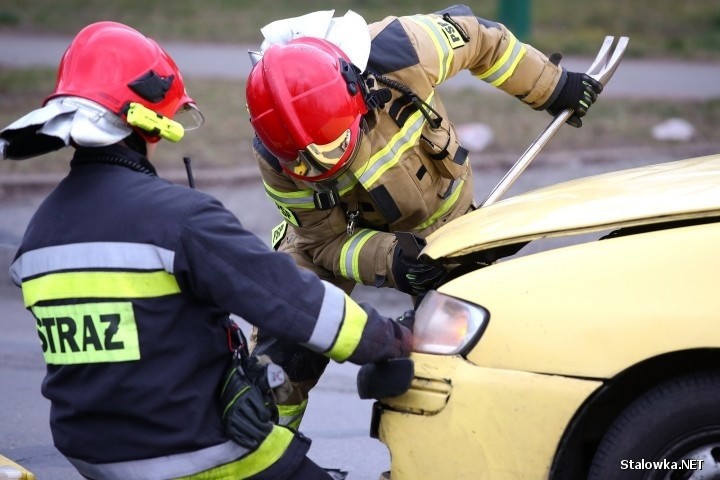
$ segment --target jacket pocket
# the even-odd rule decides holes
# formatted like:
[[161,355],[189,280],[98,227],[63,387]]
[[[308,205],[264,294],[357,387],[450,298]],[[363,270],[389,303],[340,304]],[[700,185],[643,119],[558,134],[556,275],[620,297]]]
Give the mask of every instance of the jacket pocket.
[[430,124],[426,122],[423,128],[419,143],[421,147],[432,161],[440,175],[446,178],[454,180],[460,178],[465,171],[464,165],[468,157],[468,150],[461,146],[458,140],[456,132],[450,123],[444,118],[438,128],[432,128]]

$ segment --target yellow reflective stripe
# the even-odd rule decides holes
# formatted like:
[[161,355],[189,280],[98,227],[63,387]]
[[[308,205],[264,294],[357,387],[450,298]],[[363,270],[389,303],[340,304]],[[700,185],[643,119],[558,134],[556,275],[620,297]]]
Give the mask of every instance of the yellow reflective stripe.
[[339,332],[333,346],[325,355],[330,358],[339,362],[345,361],[350,357],[357,347],[361,339],[363,331],[368,320],[367,313],[356,303],[349,296],[345,295],[345,312],[344,319]]
[[284,454],[294,437],[293,432],[286,428],[278,426],[273,426],[273,429],[257,449],[239,461],[242,465],[241,471],[238,471],[238,478],[244,479],[252,476],[266,469],[280,459]]
[[45,360],[47,364],[63,365],[131,361],[140,359],[140,352],[137,325],[132,304],[128,302],[100,302],[51,306],[35,306],[30,309],[36,318],[36,324]]
[[300,404],[292,405],[277,405],[279,416],[279,425],[288,427],[298,429],[307,407],[308,399],[304,399]]
[[526,47],[513,36],[511,36],[509,44],[505,51],[498,61],[489,69],[476,77],[487,82],[494,86],[498,86],[505,82],[514,72],[519,62],[524,56],[526,52]]
[[413,229],[414,230],[421,230],[430,226],[452,209],[459,197],[464,184],[464,180],[459,181],[452,194],[443,201],[439,209],[424,222]]
[[[361,183],[366,190],[370,190],[372,186],[386,171],[397,163],[404,152],[416,144],[422,132],[422,127],[425,122],[425,118],[419,110],[410,116],[401,130],[393,136],[384,148],[372,155],[368,164],[359,179]],[[425,101],[432,106],[433,91]]]
[[352,279],[359,283],[362,281],[360,274],[359,259],[362,248],[370,238],[379,232],[374,230],[364,229],[360,229],[346,241],[341,249],[339,262],[340,270],[340,274],[345,277]]
[[504,73],[495,80],[491,82],[491,85],[496,86],[496,87],[504,83],[514,72],[521,59],[523,58],[526,52],[526,49],[524,45],[521,45],[519,52],[514,56],[512,62]]
[[278,205],[282,207],[291,208],[299,208],[310,209],[314,208],[313,196],[313,192],[311,189],[307,189],[290,192],[280,191],[273,188],[265,182],[263,181],[266,193],[266,195]]
[[[285,213],[288,208],[307,209],[315,209],[314,198],[314,191],[310,189],[306,189],[290,192],[280,191],[273,188],[263,181],[266,194],[278,207],[285,217],[288,218]],[[338,178],[337,188],[340,196],[353,188],[357,183],[357,179],[352,175],[346,172]]]
[[314,329],[305,345],[317,352],[323,353],[329,350],[334,343],[344,318],[345,306],[345,294],[343,290],[325,280],[321,280],[323,286],[325,290],[321,307],[317,317]]
[[349,172],[345,172],[338,180],[337,188],[340,196],[344,195],[346,193],[352,189],[358,183],[358,179],[354,175]]
[[192,475],[178,478],[177,480],[207,480],[230,479],[244,480],[259,473],[268,468],[280,459],[284,455],[294,436],[293,432],[286,428],[274,425],[273,429],[257,449],[239,460]]
[[85,272],[72,272],[48,274],[22,283],[22,288],[25,306],[30,307],[41,301],[63,299],[104,298],[148,298],[157,297],[179,293],[180,289],[174,276],[166,271],[142,272],[102,272],[89,271]]
[[447,77],[454,54],[453,50],[449,42],[447,37],[440,28],[436,21],[425,16],[414,16],[408,18],[423,28],[429,35],[436,48],[440,70],[438,73],[438,83],[443,82]]
[[197,450],[158,457],[137,460],[108,463],[89,463],[79,459],[67,457],[71,464],[83,475],[88,478],[94,478],[130,480],[165,479],[176,479],[192,471],[198,472],[202,475],[212,472],[206,478],[236,480],[237,476],[216,476],[215,466],[228,464],[243,458],[249,454],[250,450],[228,439],[227,441]]

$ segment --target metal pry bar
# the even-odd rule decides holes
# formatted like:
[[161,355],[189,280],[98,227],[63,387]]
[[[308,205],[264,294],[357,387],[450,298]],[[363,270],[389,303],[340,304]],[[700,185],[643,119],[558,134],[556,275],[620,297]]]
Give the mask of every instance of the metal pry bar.
[[[552,121],[516,162],[481,204],[481,207],[490,205],[498,200],[510,187],[531,162],[570,117],[574,109],[565,109],[557,114]],[[628,37],[620,37],[615,48],[611,49],[615,39],[613,36],[606,36],[604,41],[595,59],[586,73],[603,85],[606,85],[615,72],[623,57],[629,41]]]

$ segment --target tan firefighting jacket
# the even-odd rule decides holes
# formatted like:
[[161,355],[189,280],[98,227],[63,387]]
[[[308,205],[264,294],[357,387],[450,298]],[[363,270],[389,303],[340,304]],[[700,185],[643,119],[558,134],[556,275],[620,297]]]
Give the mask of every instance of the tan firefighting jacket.
[[[423,237],[473,208],[473,178],[467,151],[458,143],[457,136],[435,87],[463,70],[468,70],[481,81],[488,82],[536,109],[544,108],[552,99],[562,77],[562,70],[531,46],[521,43],[503,25],[476,17],[468,7],[458,5],[434,14],[387,18],[370,26],[372,45],[367,71],[376,76],[375,87],[391,87],[392,99],[377,111],[377,124],[363,140],[371,143],[370,158],[357,158],[338,182],[339,204],[327,209],[328,199],[283,172],[278,162],[256,138],[255,151],[267,194],[275,203],[286,220],[273,231],[273,244],[280,250],[291,254],[300,266],[310,269],[349,292],[356,283],[395,287],[392,266],[396,237],[392,232],[409,231]],[[409,90],[430,107],[417,108],[410,100]]]

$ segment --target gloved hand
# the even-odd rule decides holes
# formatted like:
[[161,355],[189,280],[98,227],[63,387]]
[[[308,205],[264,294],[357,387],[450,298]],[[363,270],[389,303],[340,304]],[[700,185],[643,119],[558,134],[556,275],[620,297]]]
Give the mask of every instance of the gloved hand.
[[252,450],[258,447],[271,431],[273,427],[272,419],[277,416],[277,410],[274,404],[268,401],[260,387],[254,384],[243,369],[242,361],[234,358],[232,364],[224,376],[220,396],[221,405],[226,434],[239,445]]
[[[263,395],[266,404],[281,404],[289,397],[293,390],[293,388],[289,378],[281,366],[273,362],[269,356],[265,355],[251,355],[247,360],[245,368],[246,373],[251,382],[259,388]],[[277,417],[273,416],[272,422],[277,423]],[[278,411],[273,408],[275,414]]]
[[405,256],[400,245],[396,245],[394,255],[392,269],[393,276],[398,290],[414,296],[419,296],[423,295],[436,286],[446,273],[446,271],[443,267],[427,263],[421,262],[415,259]]
[[603,89],[602,84],[585,73],[573,72],[567,72],[566,80],[559,93],[553,102],[546,109],[553,117],[563,110],[569,108],[574,110],[573,114],[566,122],[572,126],[578,128],[582,126],[581,117],[585,116],[588,110],[597,99],[597,95],[601,93]]

